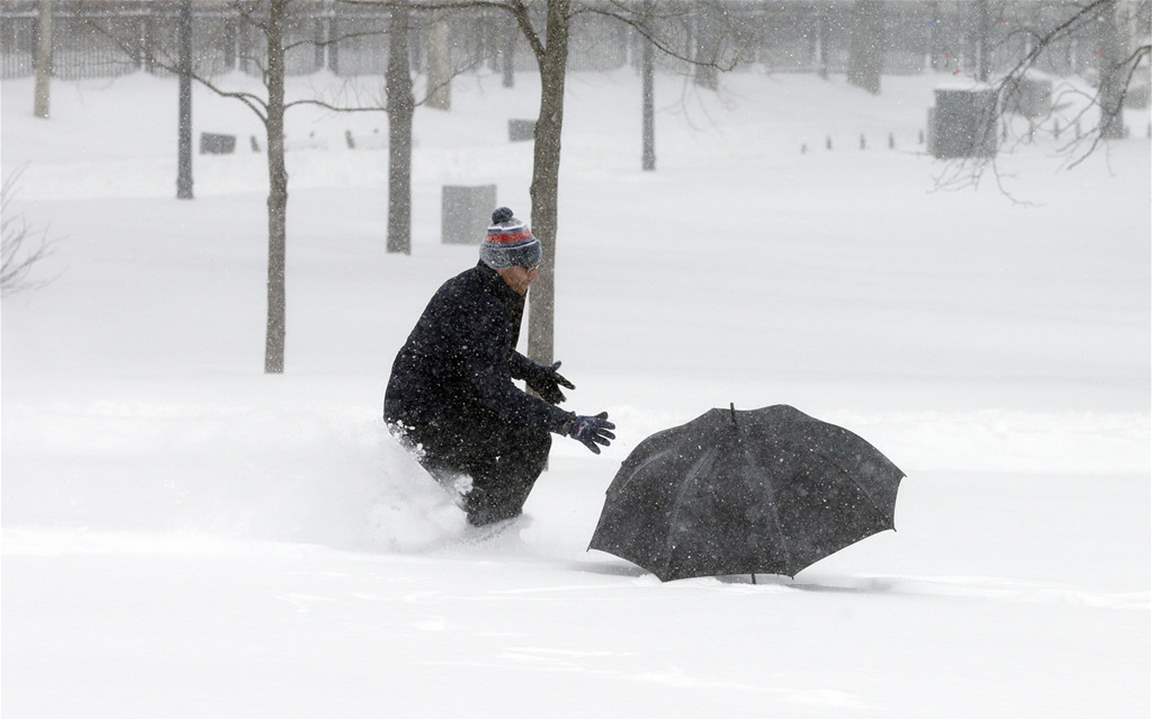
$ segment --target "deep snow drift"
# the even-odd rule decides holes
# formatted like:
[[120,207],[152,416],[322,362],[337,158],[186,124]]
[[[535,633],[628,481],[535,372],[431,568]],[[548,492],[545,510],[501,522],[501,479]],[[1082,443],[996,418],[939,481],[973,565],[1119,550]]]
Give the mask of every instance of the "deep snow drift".
[[[931,192],[939,168],[915,143],[936,77],[887,78],[879,98],[806,76],[727,75],[719,97],[684,88],[679,77],[658,78],[658,172],[639,171],[639,81],[627,73],[572,75],[566,109],[557,282],[557,355],[575,385],[569,408],[612,413],[620,440],[601,458],[562,438],[527,507],[533,523],[488,543],[468,544],[461,514],[384,431],[378,414],[390,360],[435,287],[476,260],[476,248],[439,244],[440,185],[497,182],[500,202],[529,217],[530,145],[506,143],[506,119],[535,115],[537,78],[522,74],[514,91],[485,76],[457,80],[452,113],[417,112],[412,256],[384,253],[386,153],[344,146],[346,128],[364,137],[387,128],[383,117],[291,114],[287,368],[284,377],[262,376],[265,253],[262,155],[196,158],[196,201],[174,201],[175,82],[142,76],[54,85],[52,121],[30,117],[31,80],[3,82],[3,173],[24,167],[18,210],[57,241],[39,276],[50,284],[3,300],[3,712],[13,715],[1145,715],[1149,713],[1149,142],[1116,143],[1072,173],[1060,173],[1050,137],[1003,158],[1016,205],[996,190]],[[585,549],[618,462],[646,435],[730,402],[748,408],[783,402],[862,434],[907,472],[897,505],[897,531],[869,538],[791,578],[708,578],[665,584],[621,560]],[[195,131],[258,132],[242,106],[197,91]],[[294,78],[294,91],[338,91],[331,76]],[[1139,139],[1148,113],[1128,113]]]

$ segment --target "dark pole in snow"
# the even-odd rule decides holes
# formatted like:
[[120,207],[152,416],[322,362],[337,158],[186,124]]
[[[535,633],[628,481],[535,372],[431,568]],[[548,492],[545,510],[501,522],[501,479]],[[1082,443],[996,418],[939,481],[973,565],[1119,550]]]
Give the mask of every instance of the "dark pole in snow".
[[180,66],[178,116],[178,164],[177,199],[193,199],[192,159],[191,153],[192,145],[192,125],[191,121],[192,109],[191,73],[192,67],[192,0],[183,0],[179,18],[179,60]]
[[[656,160],[654,146],[654,72],[653,49],[652,42],[643,36],[640,41],[642,45],[642,92],[643,96],[642,107],[642,169],[646,171],[654,171]],[[653,11],[653,0],[645,0],[643,11],[646,23],[651,21]]]

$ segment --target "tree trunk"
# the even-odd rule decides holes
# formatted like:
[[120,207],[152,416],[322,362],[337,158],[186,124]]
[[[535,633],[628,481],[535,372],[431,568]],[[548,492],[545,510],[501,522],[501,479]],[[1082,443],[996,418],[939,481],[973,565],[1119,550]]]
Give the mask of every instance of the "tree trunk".
[[37,30],[37,39],[35,71],[34,102],[34,113],[36,117],[48,119],[50,115],[50,85],[53,68],[53,36],[54,0],[40,0]]
[[990,20],[988,0],[977,0],[975,10],[977,14],[976,21],[976,27],[977,79],[981,82],[988,82],[990,70],[990,54],[991,50],[990,35]]
[[884,32],[884,6],[881,0],[856,0],[853,10],[853,21],[851,31],[847,79],[850,84],[855,85],[873,94],[879,94],[881,90],[881,78],[885,43]]
[[515,52],[517,41],[520,31],[514,24],[510,29],[507,40],[502,51],[502,86],[506,88],[514,88],[515,78],[514,64],[515,60]]
[[328,69],[334,74],[339,74],[339,45],[338,38],[340,37],[339,20],[337,16],[333,16],[329,19],[328,26],[328,34],[327,38],[328,46]]
[[[654,144],[654,70],[653,43],[641,35],[642,111],[642,169],[646,171],[655,170],[656,159]],[[654,13],[654,0],[645,0],[643,8],[645,25],[649,27]]]
[[817,32],[819,49],[818,62],[818,74],[820,78],[827,80],[829,72],[830,16],[831,9],[825,1],[818,7]]
[[156,30],[156,22],[150,13],[149,15],[143,18],[141,23],[142,31],[142,35],[140,41],[143,56],[144,70],[150,74],[155,74],[156,70],[156,40],[155,36]]
[[192,0],[183,0],[181,5],[178,28],[179,34],[179,61],[180,73],[178,85],[178,162],[177,199],[193,199],[192,150],[192,17]]
[[265,373],[276,374],[283,373],[285,364],[286,300],[285,270],[286,266],[286,210],[288,198],[287,177],[284,153],[284,103],[285,99],[284,32],[286,0],[270,0],[268,24],[265,31],[267,36],[267,55],[266,59],[268,98],[268,112],[266,121],[269,180],[268,213],[268,238],[267,313]]
[[324,19],[318,18],[313,21],[314,25],[313,39],[315,44],[314,51],[314,70],[322,70],[326,68],[327,64],[327,47],[325,43],[327,39],[327,34]]
[[447,19],[441,19],[433,23],[428,34],[427,69],[427,77],[428,107],[440,110],[451,110],[451,88],[452,68],[451,63],[450,28]]
[[533,178],[530,193],[532,201],[532,226],[534,234],[540,241],[544,251],[539,278],[530,291],[528,354],[536,363],[551,364],[554,352],[554,286],[558,220],[558,182],[561,154],[561,141],[570,13],[570,0],[547,0],[547,44],[540,59],[541,93],[540,111],[535,129]]
[[411,192],[412,128],[415,109],[409,60],[409,9],[407,0],[400,0],[390,10],[389,59],[386,77],[387,110],[389,121],[389,176],[387,252],[411,254]]
[[695,40],[693,59],[696,63],[695,67],[694,80],[697,85],[713,90],[717,90],[719,77],[715,64],[718,60],[721,39],[716,15],[718,11],[709,0],[701,0],[696,3],[694,8]]
[[1119,139],[1124,138],[1123,97],[1128,77],[1127,64],[1123,63],[1125,54],[1123,41],[1117,17],[1118,0],[1107,0],[1103,6],[1097,22],[1099,50],[1099,76],[1100,136],[1105,139]]
[[930,11],[931,23],[929,37],[929,66],[932,71],[939,71],[945,68],[943,63],[944,59],[942,49],[942,38],[941,25],[943,18],[938,0],[931,0],[930,5]]
[[223,27],[223,35],[224,67],[226,71],[232,71],[238,69],[237,36],[237,28],[236,21],[229,19],[225,19]]

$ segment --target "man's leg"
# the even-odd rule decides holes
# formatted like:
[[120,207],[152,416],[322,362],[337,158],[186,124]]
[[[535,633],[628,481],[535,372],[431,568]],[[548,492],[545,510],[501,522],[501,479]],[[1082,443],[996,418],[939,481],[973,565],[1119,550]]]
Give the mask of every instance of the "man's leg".
[[463,445],[461,438],[452,431],[452,424],[444,422],[442,418],[411,412],[399,412],[385,405],[385,419],[393,435],[414,455],[421,466],[439,483],[447,488],[455,489],[460,478],[467,473],[462,467],[467,463],[457,450]]
[[551,436],[546,430],[529,428],[513,423],[487,411],[477,410],[454,418],[442,413],[405,414],[402,418],[396,414],[387,419],[404,427],[404,436],[410,444],[420,444],[424,451],[417,457],[422,465],[439,483],[451,485],[460,474],[470,476],[473,488],[465,495],[464,504],[470,524],[483,525],[519,515],[528,496],[546,464],[551,445]]
[[474,486],[465,499],[469,522],[474,525],[483,525],[518,516],[534,485],[546,464],[551,444],[551,436],[547,431],[527,429],[499,422],[485,443],[476,447],[485,451],[473,454],[468,463]]

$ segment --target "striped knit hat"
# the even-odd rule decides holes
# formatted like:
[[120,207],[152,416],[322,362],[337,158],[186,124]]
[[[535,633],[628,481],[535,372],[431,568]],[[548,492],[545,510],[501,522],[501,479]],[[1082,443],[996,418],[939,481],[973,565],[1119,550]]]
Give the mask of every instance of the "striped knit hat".
[[486,237],[480,248],[480,260],[493,269],[501,269],[514,266],[531,267],[539,265],[542,255],[541,245],[524,222],[514,217],[512,210],[506,207],[496,208],[492,215],[492,225],[488,228]]

